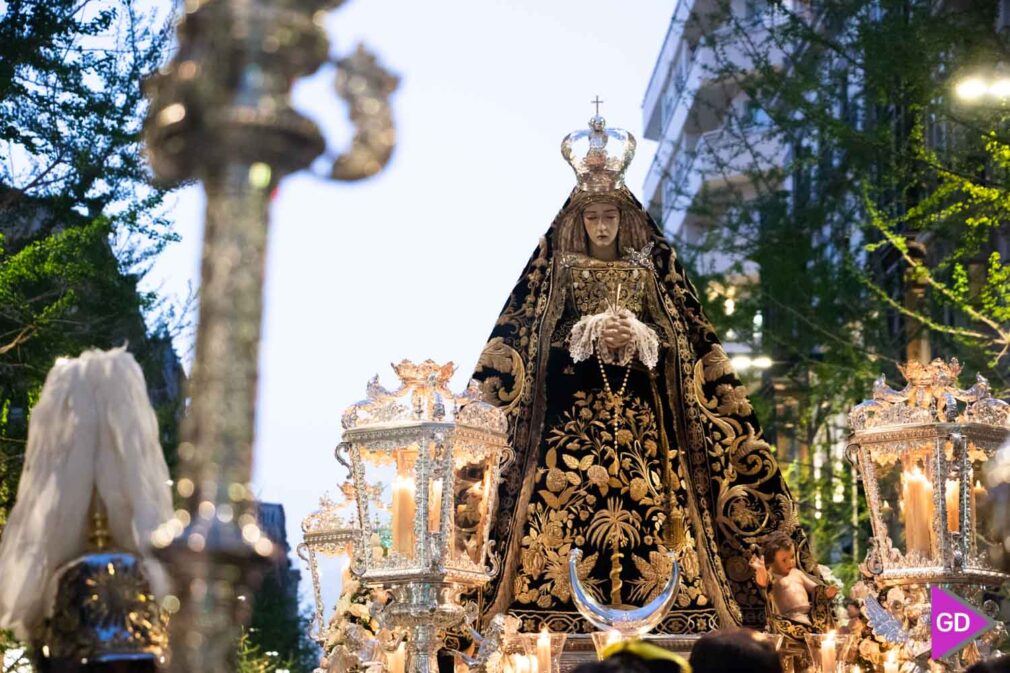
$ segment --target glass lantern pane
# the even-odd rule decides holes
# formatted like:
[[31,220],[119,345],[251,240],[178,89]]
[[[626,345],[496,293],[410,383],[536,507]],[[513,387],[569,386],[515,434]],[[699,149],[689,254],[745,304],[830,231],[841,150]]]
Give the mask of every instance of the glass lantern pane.
[[416,531],[417,501],[416,474],[415,470],[418,454],[417,445],[394,451],[395,472],[392,483],[391,532],[391,551],[410,559],[415,557],[417,548]]
[[901,500],[901,468],[897,460],[876,462],[875,467],[880,506],[879,512],[880,522],[895,548],[903,551],[905,547],[905,541],[904,522],[902,517]]
[[456,555],[469,557],[470,561],[476,564],[482,564],[484,533],[487,517],[488,488],[486,482],[488,471],[486,462],[470,462],[456,468],[456,480],[454,492],[454,535],[453,544]]
[[969,553],[974,565],[987,569],[996,568],[1002,555],[1002,545],[998,536],[992,533],[993,526],[994,504],[989,497],[989,493],[983,484],[983,467],[987,460],[986,454],[969,444],[969,461],[971,465],[968,500]]
[[932,464],[929,458],[930,447],[926,447],[924,450],[913,452],[903,457],[900,479],[901,486],[900,499],[900,516],[903,521],[905,553],[906,559],[912,561],[919,560],[925,562],[933,558],[936,545],[934,526],[935,512],[932,472]]
[[392,451],[372,450],[361,450],[365,483],[369,485],[369,512],[371,529],[377,534],[385,556],[396,553],[408,558],[414,558],[416,551],[415,528],[416,506],[416,493],[414,469],[417,459],[417,445],[399,447]]
[[903,452],[900,456],[892,451],[878,451],[873,453],[879,496],[881,522],[893,546],[911,563],[931,563],[938,548],[935,527],[935,507],[934,500],[932,447],[926,445],[919,449]]

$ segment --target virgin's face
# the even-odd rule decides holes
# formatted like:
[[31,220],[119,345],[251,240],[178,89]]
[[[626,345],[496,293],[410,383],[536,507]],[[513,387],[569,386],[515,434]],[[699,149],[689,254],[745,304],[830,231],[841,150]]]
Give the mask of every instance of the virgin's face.
[[620,212],[617,206],[606,203],[594,203],[585,207],[583,214],[583,222],[589,240],[597,247],[604,248],[611,246],[616,240],[620,223]]

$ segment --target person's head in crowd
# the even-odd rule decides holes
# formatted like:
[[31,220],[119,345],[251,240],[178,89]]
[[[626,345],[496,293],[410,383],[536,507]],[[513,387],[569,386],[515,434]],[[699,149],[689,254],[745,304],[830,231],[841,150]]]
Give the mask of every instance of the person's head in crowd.
[[1010,655],[1001,657],[977,663],[966,669],[965,673],[1010,673]]
[[848,619],[859,619],[861,616],[860,607],[857,601],[848,598],[845,603],[846,615]]
[[613,644],[604,649],[602,661],[584,663],[573,669],[572,673],[692,673],[691,666],[682,657],[660,647],[638,640],[633,640]]
[[733,671],[752,673],[782,673],[781,663],[771,640],[763,634],[747,629],[737,629],[711,632],[702,636],[695,644],[691,652],[689,662],[694,673],[727,673]]

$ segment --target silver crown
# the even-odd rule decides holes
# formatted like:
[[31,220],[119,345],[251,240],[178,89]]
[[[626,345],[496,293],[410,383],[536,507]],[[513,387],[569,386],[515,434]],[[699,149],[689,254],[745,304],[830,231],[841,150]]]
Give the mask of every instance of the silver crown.
[[624,186],[624,173],[634,157],[637,142],[633,135],[626,130],[606,127],[605,119],[597,114],[590,119],[588,130],[574,131],[564,138],[561,147],[563,157],[572,167],[576,175],[578,186],[583,191],[597,193],[617,190]]

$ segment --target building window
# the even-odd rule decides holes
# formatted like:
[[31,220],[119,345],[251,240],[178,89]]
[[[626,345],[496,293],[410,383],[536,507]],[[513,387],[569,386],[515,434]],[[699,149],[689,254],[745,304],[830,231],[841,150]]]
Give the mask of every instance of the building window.
[[739,120],[741,128],[760,127],[767,127],[771,125],[771,119],[767,112],[760,104],[753,100],[748,98],[738,98],[734,103],[734,112]]

